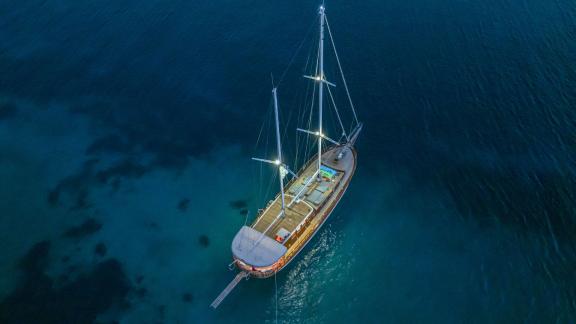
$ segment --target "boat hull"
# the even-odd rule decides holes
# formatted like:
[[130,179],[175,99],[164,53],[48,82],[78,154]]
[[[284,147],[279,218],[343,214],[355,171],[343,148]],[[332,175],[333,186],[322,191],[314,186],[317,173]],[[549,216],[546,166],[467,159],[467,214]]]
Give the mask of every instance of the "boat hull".
[[[347,157],[348,161],[345,165],[339,165],[334,158],[344,147],[337,146],[330,148],[322,154],[322,164],[327,165],[339,171],[344,172],[344,176],[335,188],[333,193],[326,200],[322,205],[318,207],[310,218],[310,222],[306,225],[296,237],[293,237],[290,246],[284,255],[274,263],[265,267],[256,267],[249,264],[233,255],[234,263],[239,270],[246,272],[252,277],[257,278],[269,278],[289,265],[312,239],[320,229],[330,216],[334,209],[338,204],[345,193],[355,172],[357,156],[356,150],[352,147],[346,147],[347,153],[351,155]],[[307,165],[312,165],[318,160],[313,157]],[[298,173],[298,178],[302,175]],[[290,183],[286,186],[290,187]]]

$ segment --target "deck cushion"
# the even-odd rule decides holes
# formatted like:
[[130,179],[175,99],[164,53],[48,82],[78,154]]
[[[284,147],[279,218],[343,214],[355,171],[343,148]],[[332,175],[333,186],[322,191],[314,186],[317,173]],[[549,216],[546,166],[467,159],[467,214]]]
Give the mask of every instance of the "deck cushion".
[[316,205],[320,205],[323,200],[323,196],[322,192],[318,191],[319,190],[314,190],[307,198],[307,200],[315,204]]
[[324,177],[330,179],[332,179],[337,173],[338,172],[324,165],[323,164],[320,168],[320,174]]

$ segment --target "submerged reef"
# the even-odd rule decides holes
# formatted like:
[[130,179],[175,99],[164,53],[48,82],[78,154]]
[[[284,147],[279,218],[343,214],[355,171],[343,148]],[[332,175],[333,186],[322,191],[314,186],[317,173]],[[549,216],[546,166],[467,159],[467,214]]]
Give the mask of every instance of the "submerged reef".
[[182,295],[182,301],[189,303],[191,303],[193,300],[193,295],[191,293],[187,292]]
[[102,228],[102,224],[98,222],[93,218],[89,218],[81,224],[70,228],[63,233],[63,236],[69,238],[81,238],[93,234],[97,232]]
[[10,103],[0,103],[0,121],[8,119],[13,117],[16,116],[17,112],[17,107],[14,105]]
[[105,244],[101,242],[97,244],[94,249],[94,253],[98,256],[103,257],[105,256],[107,252],[107,248]]
[[180,200],[177,207],[181,212],[184,212],[188,210],[190,202],[190,199],[188,198],[184,198]]
[[132,289],[119,261],[115,259],[108,259],[95,265],[93,269],[85,273],[81,273],[71,281],[66,281],[68,276],[61,277],[63,283],[57,285],[55,280],[44,273],[50,259],[50,242],[43,241],[34,245],[27,254],[22,257],[19,266],[24,275],[15,290],[5,299],[0,304],[0,323],[93,323],[99,315],[113,307],[121,308],[128,304],[126,297]]
[[245,209],[247,206],[247,200],[234,200],[229,203],[230,207],[234,209]]
[[201,235],[198,240],[199,244],[203,247],[208,247],[210,243],[210,241],[207,235]]

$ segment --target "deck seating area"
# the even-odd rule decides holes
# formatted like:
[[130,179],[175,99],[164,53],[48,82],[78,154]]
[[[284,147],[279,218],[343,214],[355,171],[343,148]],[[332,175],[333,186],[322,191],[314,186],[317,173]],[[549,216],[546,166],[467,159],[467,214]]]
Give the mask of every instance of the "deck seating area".
[[278,231],[282,230],[293,233],[306,217],[314,213],[326,200],[331,195],[343,174],[343,173],[325,166],[322,169],[323,181],[319,182],[314,180],[309,183],[300,196],[300,199],[291,204],[294,197],[303,189],[306,184],[315,173],[316,170],[312,164],[304,172],[300,179],[293,181],[286,190],[285,202],[286,206],[290,206],[286,211],[285,215],[269,228],[281,211],[281,203],[279,195],[269,205],[260,216],[254,227],[256,231],[263,232],[267,229],[266,235],[272,239],[276,239]]
[[[295,230],[298,225],[307,215],[313,212],[313,208],[303,201],[296,202],[289,208],[287,208],[284,217],[276,222],[266,233],[267,236],[275,239],[276,235],[280,229],[284,229],[291,233],[291,232]],[[279,214],[281,211],[281,202],[278,196],[269,207],[265,210],[256,224],[255,229],[260,232],[264,232]],[[291,203],[293,197],[289,195],[285,195],[287,205]]]
[[312,193],[308,194],[306,198],[306,200],[312,203],[317,206],[319,206],[322,202],[324,197],[323,193],[315,189]]

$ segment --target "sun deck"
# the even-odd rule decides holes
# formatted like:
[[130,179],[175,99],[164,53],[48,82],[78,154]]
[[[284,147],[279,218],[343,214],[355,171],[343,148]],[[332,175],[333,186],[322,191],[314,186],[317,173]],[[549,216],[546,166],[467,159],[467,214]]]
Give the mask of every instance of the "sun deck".
[[[319,208],[320,209],[332,194],[344,176],[346,168],[342,168],[342,162],[336,164],[332,163],[335,157],[327,151],[329,156],[323,156],[323,170],[324,176],[320,182],[315,179],[310,180],[316,173],[317,169],[316,164],[312,163],[306,168],[298,178],[292,181],[287,185],[285,199],[286,209],[285,216],[273,223],[281,211],[281,199],[279,195],[272,201],[268,205],[256,220],[252,227],[260,233],[266,231],[265,235],[282,243],[286,242],[288,248],[291,242],[288,239],[293,233],[298,232],[308,219],[312,218]],[[300,198],[296,201],[292,202],[295,196]]]

